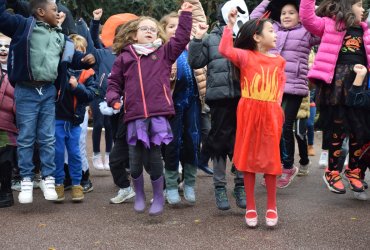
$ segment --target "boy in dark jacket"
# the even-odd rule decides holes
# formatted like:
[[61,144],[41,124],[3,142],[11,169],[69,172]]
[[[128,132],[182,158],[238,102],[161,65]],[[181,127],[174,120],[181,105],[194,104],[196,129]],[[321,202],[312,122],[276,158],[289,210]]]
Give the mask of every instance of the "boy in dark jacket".
[[55,151],[55,100],[58,92],[58,98],[63,98],[65,87],[67,82],[67,67],[77,69],[86,68],[95,63],[95,58],[91,55],[84,56],[81,52],[75,52],[73,44],[66,36],[61,33],[61,28],[57,26],[59,16],[55,2],[51,0],[30,0],[30,7],[33,16],[28,18],[18,15],[11,15],[6,12],[6,0],[0,0],[0,31],[12,38],[9,50],[10,57],[8,61],[8,73],[10,82],[15,85],[16,122],[19,130],[17,141],[18,160],[21,178],[21,191],[18,197],[20,203],[33,203],[33,171],[34,167],[32,160],[34,143],[37,139],[39,144],[42,173],[42,179],[40,186],[46,200],[54,200],[58,198],[55,188],[55,165],[54,161]]
[[[57,201],[62,201],[65,199],[63,186],[65,175],[64,169],[65,149],[67,150],[68,158],[68,168],[72,183],[72,201],[80,201],[84,199],[83,189],[81,185],[80,185],[82,177],[82,163],[81,159],[80,148],[75,146],[79,144],[81,129],[80,124],[83,122],[87,105],[93,100],[97,93],[93,70],[85,71],[68,69],[68,76],[70,76],[69,84],[66,88],[63,99],[58,101],[56,105],[56,116],[55,135],[56,139],[55,150],[55,161],[56,169],[55,180],[56,186],[55,188],[58,195]],[[87,46],[87,41],[82,36],[74,34],[70,36],[75,45],[75,49],[85,54]],[[91,71],[91,74],[86,77],[84,75],[88,74]]]

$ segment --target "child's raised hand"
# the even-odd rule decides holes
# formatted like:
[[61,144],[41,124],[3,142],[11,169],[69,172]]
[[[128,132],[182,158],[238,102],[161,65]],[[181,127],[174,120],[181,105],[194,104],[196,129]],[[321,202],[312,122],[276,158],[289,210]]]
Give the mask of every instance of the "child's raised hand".
[[91,65],[95,64],[96,61],[94,56],[91,54],[89,54],[85,56],[81,59],[82,62],[87,64]]
[[357,75],[366,76],[366,75],[368,71],[366,67],[360,64],[356,64],[354,67],[353,71],[354,69],[354,71]]
[[103,13],[103,9],[101,8],[94,10],[93,13],[93,19],[99,21],[101,18]]
[[77,79],[75,78],[77,77],[71,76],[69,82],[70,85],[72,89],[75,89],[77,87],[78,83]]
[[185,11],[192,12],[193,9],[193,5],[188,2],[184,2],[181,7],[181,11]]
[[362,86],[364,80],[368,72],[367,68],[364,66],[360,64],[356,64],[353,69],[356,74],[356,76],[355,80],[353,84],[355,86]]
[[58,25],[61,26],[62,25],[66,18],[66,14],[63,12],[59,12],[58,15]]
[[232,8],[234,9],[231,9],[228,15],[228,24],[229,28],[231,28],[232,29],[236,21],[237,15],[238,12],[236,8]]
[[207,31],[209,27],[210,26],[204,23],[198,23],[197,28],[196,26],[196,31],[195,38],[200,39],[202,39],[205,34]]

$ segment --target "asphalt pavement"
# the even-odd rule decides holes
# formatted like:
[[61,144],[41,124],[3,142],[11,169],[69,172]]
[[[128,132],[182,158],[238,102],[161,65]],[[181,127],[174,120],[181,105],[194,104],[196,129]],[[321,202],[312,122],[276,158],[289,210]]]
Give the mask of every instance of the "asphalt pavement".
[[[18,193],[14,192],[16,202],[13,207],[0,209],[0,249],[170,249],[319,249],[370,249],[370,201],[359,201],[354,199],[351,190],[343,195],[330,193],[322,180],[323,170],[318,167],[321,139],[321,134],[316,134],[315,146],[317,155],[311,158],[312,164],[309,175],[305,177],[297,177],[288,188],[279,190],[277,195],[279,220],[278,227],[269,230],[264,224],[264,217],[266,202],[266,192],[264,187],[260,185],[261,175],[256,182],[256,196],[260,225],[255,229],[247,228],[244,221],[244,210],[236,207],[232,193],[234,176],[230,174],[230,163],[228,169],[228,195],[232,208],[227,211],[221,211],[216,208],[215,203],[212,178],[199,171],[196,185],[197,201],[194,206],[188,205],[182,197],[182,205],[173,208],[166,204],[163,215],[156,217],[149,217],[148,213],[136,214],[133,209],[133,200],[122,204],[109,204],[109,199],[116,195],[118,189],[113,183],[110,172],[105,171],[101,172],[91,169],[94,191],[85,195],[85,200],[81,203],[71,203],[70,191],[66,191],[66,199],[61,205],[44,200],[40,189],[34,190],[34,203],[29,205],[19,204],[17,200]],[[151,185],[147,174],[145,188],[148,202],[151,197]],[[88,151],[91,156],[91,137],[89,133]],[[370,184],[369,173],[366,179]],[[296,163],[300,159],[296,156]]]

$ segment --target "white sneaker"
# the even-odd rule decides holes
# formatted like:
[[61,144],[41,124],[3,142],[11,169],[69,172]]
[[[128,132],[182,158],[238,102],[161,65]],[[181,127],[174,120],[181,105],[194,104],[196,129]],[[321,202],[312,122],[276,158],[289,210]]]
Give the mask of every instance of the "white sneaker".
[[106,153],[105,155],[104,164],[105,165],[103,165],[105,170],[109,171],[110,170],[109,161],[109,154]]
[[352,192],[355,199],[359,200],[364,201],[368,200],[368,197],[366,192],[365,191],[363,192]]
[[21,189],[18,197],[19,203],[25,204],[34,202],[33,201],[33,183],[31,179],[32,178],[24,178],[21,182]]
[[95,156],[95,153],[92,159],[94,168],[98,170],[104,170],[104,166],[102,161],[101,154],[100,153],[96,154]]
[[319,167],[322,169],[324,169],[328,167],[328,151],[322,151],[320,157],[319,163]]
[[300,163],[298,174],[296,175],[301,176],[307,176],[309,173],[309,169],[311,166],[311,161],[309,161],[308,164],[304,165],[301,165]]
[[119,189],[118,193],[116,197],[110,199],[110,202],[114,204],[118,204],[122,203],[127,200],[135,196],[136,195],[134,191],[131,187],[126,187],[128,188],[123,188]]
[[46,200],[49,200],[54,201],[58,199],[58,196],[55,190],[55,178],[50,176],[48,176],[46,177],[40,181],[40,188],[42,191]]

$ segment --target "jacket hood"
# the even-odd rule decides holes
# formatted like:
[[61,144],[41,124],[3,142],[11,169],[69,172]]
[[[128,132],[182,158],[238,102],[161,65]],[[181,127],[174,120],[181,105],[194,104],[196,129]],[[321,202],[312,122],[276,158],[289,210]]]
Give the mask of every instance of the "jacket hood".
[[134,20],[139,18],[135,15],[130,13],[120,13],[122,14],[117,14],[109,17],[105,23],[102,30],[101,37],[102,43],[103,43],[105,47],[110,47],[113,45],[113,41],[115,36],[115,34],[117,27],[128,22],[129,21]]

